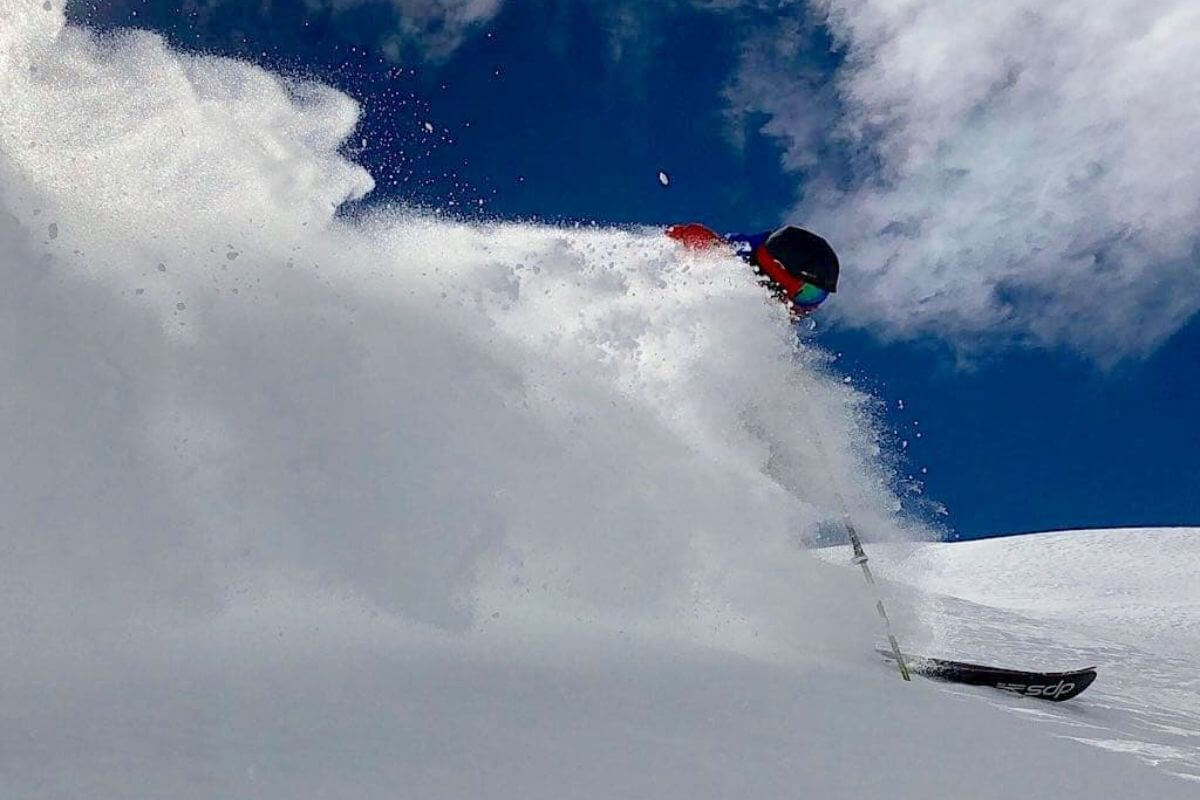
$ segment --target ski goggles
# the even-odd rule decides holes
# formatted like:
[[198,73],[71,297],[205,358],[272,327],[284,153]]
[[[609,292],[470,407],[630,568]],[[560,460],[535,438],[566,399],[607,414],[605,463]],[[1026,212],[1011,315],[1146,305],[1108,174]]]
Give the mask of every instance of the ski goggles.
[[828,291],[804,280],[798,275],[790,271],[769,252],[764,245],[760,245],[754,253],[754,262],[781,300],[788,302],[796,313],[806,314],[816,309],[829,295]]
[[804,283],[799,290],[793,293],[790,298],[793,305],[799,309],[809,311],[814,309],[826,300],[829,295],[828,291],[812,284]]

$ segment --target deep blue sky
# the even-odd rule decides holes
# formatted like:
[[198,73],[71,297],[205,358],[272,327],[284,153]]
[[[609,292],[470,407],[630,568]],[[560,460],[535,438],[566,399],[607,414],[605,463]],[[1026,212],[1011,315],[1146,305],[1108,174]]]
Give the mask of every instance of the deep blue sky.
[[[717,17],[686,6],[653,11],[618,60],[606,25],[589,2],[513,1],[446,58],[432,63],[409,51],[398,61],[383,57],[378,32],[395,25],[391,4],[369,3],[335,16],[292,0],[263,5],[229,1],[201,9],[193,2],[121,2],[69,5],[70,17],[99,28],[134,26],[157,30],[183,49],[244,57],[272,69],[301,74],[335,85],[364,103],[364,146],[351,152],[379,182],[375,198],[398,198],[467,215],[616,224],[703,220],[722,230],[772,228],[794,204],[804,177],[781,169],[779,144],[756,130],[761,120],[746,120],[735,140],[721,98],[739,57],[738,17]],[[886,345],[863,333],[829,328],[817,340],[842,356],[843,368],[882,401],[888,425],[908,444],[906,470],[924,482],[927,496],[947,506],[952,534],[964,538],[1056,528],[1200,523],[1200,322],[1194,321],[1149,358],[1104,371],[1068,351],[1014,349],[975,359],[967,370],[936,340]],[[818,28],[813,33],[818,68],[832,73],[839,61]],[[669,187],[658,184],[659,169],[672,176]]]

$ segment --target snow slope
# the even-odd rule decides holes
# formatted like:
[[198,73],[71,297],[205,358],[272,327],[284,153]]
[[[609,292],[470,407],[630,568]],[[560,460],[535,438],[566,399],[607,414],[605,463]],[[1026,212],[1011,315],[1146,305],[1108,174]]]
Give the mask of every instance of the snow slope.
[[[391,206],[339,217],[337,207],[370,191],[372,178],[338,151],[357,123],[357,104],[331,89],[284,80],[249,64],[173,52],[160,38],[138,33],[98,37],[65,24],[60,0],[0,0],[0,442],[0,700],[0,797],[185,798],[1042,797],[1194,797],[1196,785],[1125,754],[1071,740],[1036,707],[918,682],[906,686],[870,652],[877,625],[858,576],[797,547],[837,511],[839,493],[872,538],[903,542],[922,531],[894,514],[891,473],[865,397],[843,383],[820,352],[794,349],[786,319],[734,260],[683,257],[655,232],[458,225]],[[907,641],[934,640],[926,594],[891,587]],[[1059,629],[1039,622],[1016,633],[1058,644]],[[1079,703],[1068,719],[1090,719],[1097,706]]]
[[1119,633],[1128,642],[1165,654],[1193,655],[1200,652],[1200,588],[1196,584],[1200,561],[1200,529],[1195,528],[1131,529],[1067,531],[957,543],[953,546],[925,545],[912,549],[895,567],[896,575],[920,575],[920,588],[1041,619],[1064,621],[1103,634]]
[[[918,588],[923,599],[916,611],[922,623],[908,644],[917,651],[1017,667],[1058,668],[1097,665],[1100,678],[1079,701],[1081,709],[1029,708],[1024,703],[1003,703],[1024,714],[1035,713],[1064,725],[1063,735],[1112,751],[1132,754],[1173,774],[1200,781],[1200,621],[1200,593],[1194,584],[1200,571],[1200,528],[1168,528],[1065,531],[955,543],[879,544],[871,548],[875,570],[883,577]],[[835,547],[822,555],[835,561],[846,557],[846,550]]]

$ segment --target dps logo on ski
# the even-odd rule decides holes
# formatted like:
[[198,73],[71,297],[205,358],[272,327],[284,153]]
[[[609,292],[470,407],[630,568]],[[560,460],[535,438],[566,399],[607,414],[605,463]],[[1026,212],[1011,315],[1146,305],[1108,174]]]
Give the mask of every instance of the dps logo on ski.
[[996,688],[1009,691],[1028,696],[1043,697],[1056,699],[1075,690],[1075,684],[1061,679],[1058,683],[1050,685],[1032,685],[1012,683],[997,683]]

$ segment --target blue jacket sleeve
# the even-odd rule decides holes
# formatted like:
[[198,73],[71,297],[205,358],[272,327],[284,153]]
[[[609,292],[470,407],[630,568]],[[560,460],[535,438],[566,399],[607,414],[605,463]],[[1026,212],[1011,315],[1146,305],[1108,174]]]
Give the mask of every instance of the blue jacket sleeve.
[[728,233],[723,236],[733,247],[736,253],[747,262],[751,264],[754,251],[767,240],[773,231],[767,231],[759,233],[748,234],[742,233]]

